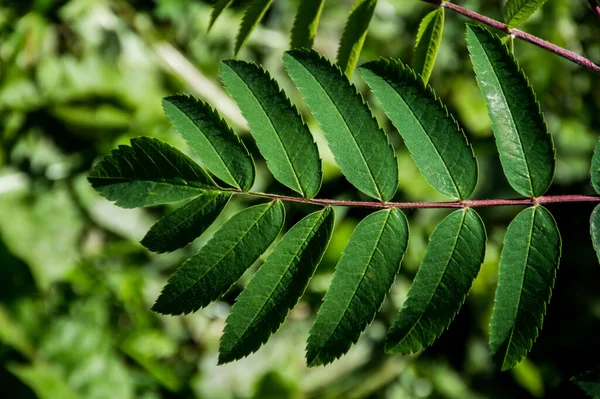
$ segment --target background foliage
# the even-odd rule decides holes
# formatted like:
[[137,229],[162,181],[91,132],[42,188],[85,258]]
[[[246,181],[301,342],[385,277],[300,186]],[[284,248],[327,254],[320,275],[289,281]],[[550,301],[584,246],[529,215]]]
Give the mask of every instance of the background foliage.
[[[93,163],[118,145],[142,134],[157,137],[181,149],[188,149],[161,112],[161,98],[177,93],[199,94],[218,108],[241,133],[246,129],[216,78],[219,60],[233,56],[235,30],[241,21],[244,2],[235,2],[223,12],[207,36],[211,5],[203,1],[34,0],[3,2],[0,14],[0,396],[24,398],[212,398],[257,397],[444,398],[583,397],[568,378],[598,367],[600,318],[599,269],[587,228],[592,205],[549,205],[563,236],[563,257],[543,329],[528,358],[510,373],[499,373],[488,356],[487,339],[501,245],[508,223],[521,209],[513,207],[480,210],[488,232],[487,256],[467,301],[451,328],[425,353],[408,357],[384,355],[383,336],[404,300],[433,228],[450,212],[442,210],[410,211],[410,241],[397,282],[372,326],[348,355],[326,368],[305,368],[303,343],[339,256],[356,224],[368,213],[362,209],[336,209],[336,226],[332,241],[304,297],[282,328],[260,352],[240,361],[217,367],[217,349],[226,316],[240,287],[200,312],[180,317],[159,316],[149,310],[171,272],[204,243],[205,237],[172,254],[153,255],[138,243],[153,222],[172,209],[168,206],[123,211],[98,196],[84,179]],[[557,149],[557,174],[548,194],[592,193],[588,173],[599,124],[600,82],[594,74],[529,45],[515,41],[515,53],[538,96]],[[484,102],[469,64],[462,17],[446,13],[443,39],[430,82],[466,130],[480,164],[480,181],[473,198],[510,198],[515,196],[501,171]],[[390,55],[410,63],[419,22],[432,8],[419,1],[378,1],[359,63]],[[550,0],[521,27],[527,31],[599,61],[598,22],[584,2]],[[238,55],[263,64],[281,82],[294,101],[299,98],[281,67],[281,55],[288,45],[296,1],[277,0]],[[314,47],[333,60],[352,2],[325,2]],[[400,142],[394,142],[399,159],[399,191],[404,200],[442,200],[424,180]],[[324,170],[322,198],[344,193],[351,199],[357,192],[343,179],[321,140],[319,144]],[[463,6],[502,20],[501,2],[464,1]],[[258,161],[258,190],[286,192]],[[288,227],[315,208],[302,206],[287,206]],[[260,155],[251,140],[243,140],[256,160]],[[238,198],[227,207],[230,212],[245,205]]]

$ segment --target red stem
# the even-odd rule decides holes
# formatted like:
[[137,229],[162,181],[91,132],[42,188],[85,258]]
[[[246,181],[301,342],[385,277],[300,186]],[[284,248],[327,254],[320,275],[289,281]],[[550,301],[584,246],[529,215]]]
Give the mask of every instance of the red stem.
[[[537,46],[545,50],[549,51],[558,55],[589,70],[600,73],[600,66],[584,57],[537,37],[514,28],[510,28],[505,24],[459,6],[450,2],[435,0],[421,0],[451,10],[469,18],[477,21]],[[595,2],[595,0],[588,0],[591,6],[594,1],[593,9],[600,19],[600,7]]]
[[338,206],[361,207],[380,209],[393,208],[406,209],[429,208],[466,208],[502,206],[527,205],[563,203],[600,202],[600,196],[572,195],[546,196],[535,198],[507,199],[471,200],[444,202],[383,202],[353,201],[321,199],[308,199],[304,198],[254,192],[249,192],[235,191],[236,194],[240,194],[279,200],[324,206]]
[[588,0],[588,2],[593,11],[598,19],[600,19],[600,6],[597,2],[597,0]]

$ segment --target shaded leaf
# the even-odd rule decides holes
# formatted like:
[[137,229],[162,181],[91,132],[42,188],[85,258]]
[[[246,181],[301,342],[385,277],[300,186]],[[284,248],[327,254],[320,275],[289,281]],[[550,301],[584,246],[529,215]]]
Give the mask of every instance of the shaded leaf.
[[541,327],[548,303],[550,299],[561,251],[561,238],[554,218],[542,205],[525,209],[511,222],[506,233],[500,259],[498,283],[490,327],[490,351],[495,362],[504,370],[512,368],[526,356],[536,338]]
[[237,103],[247,121],[258,147],[274,177],[286,186],[308,198],[314,197],[319,191],[321,184],[321,162],[316,145],[309,130],[296,109],[278,85],[265,70],[255,64],[242,61],[228,60],[222,63],[221,76],[227,90]]
[[552,138],[549,133],[537,99],[523,72],[519,67],[515,59],[498,37],[484,28],[473,25],[467,25],[467,42],[479,86],[486,100],[503,169],[509,183],[516,191],[525,196],[532,197],[541,196],[551,184],[555,168],[555,152]]
[[350,78],[358,61],[372,16],[378,0],[357,0],[350,13],[340,40],[337,56],[337,64],[347,77]]
[[230,312],[220,344],[219,364],[226,363],[243,357],[255,351],[276,331],[303,294],[323,255],[333,232],[334,220],[334,210],[328,207],[321,211],[310,214],[299,222],[288,231],[237,299]]
[[268,203],[250,207],[240,212],[223,224],[210,241],[180,267],[170,278],[152,309],[158,313],[174,315],[193,312],[209,304],[227,291],[260,256],[276,238],[282,228],[285,217],[284,205],[279,200]]
[[336,66],[332,65],[314,51],[304,50],[294,50],[284,54],[284,62],[286,69],[305,99],[314,116],[325,134],[330,148],[342,172],[355,187],[366,194],[384,201],[390,200],[396,192],[398,181],[398,168],[393,149],[386,135],[372,115],[370,110],[354,87]]
[[423,260],[408,293],[407,299],[388,332],[386,339],[386,352],[397,353],[407,354],[414,353],[432,344],[450,324],[462,305],[484,259],[486,237],[485,228],[481,219],[474,209],[467,209],[454,211],[438,225],[432,234]]
[[168,203],[198,196],[205,190],[213,190],[218,188],[205,171],[191,159],[173,147],[157,139],[147,137],[131,138],[131,147],[122,145],[113,151],[93,168],[89,175],[88,179],[92,186],[103,196],[122,208],[131,208]]
[[249,5],[243,17],[235,42],[234,55],[237,55],[239,51],[246,41],[256,26],[260,21],[270,6],[273,0],[254,0]]
[[526,20],[536,11],[543,6],[546,0],[508,0],[505,5],[503,11],[504,20],[510,29],[519,25]]
[[194,151],[208,170],[226,183],[243,191],[248,191],[254,182],[255,174],[254,164],[248,151],[235,133],[212,107],[200,100],[190,97],[181,95],[168,97],[163,99],[163,107],[166,115],[172,124]]
[[590,397],[594,399],[600,399],[600,372],[596,370],[594,371],[589,371],[577,376],[572,377],[570,380],[576,385],[584,392]]
[[380,307],[396,276],[408,242],[408,225],[404,214],[395,208],[375,212],[364,219],[357,225],[341,258],[336,267],[330,287],[325,296],[314,323],[310,330],[307,346],[307,360],[309,367],[329,363],[347,352],[358,339],[363,330],[370,324]]
[[185,246],[201,235],[214,221],[222,211],[231,197],[231,193],[207,192],[194,199],[193,200],[159,219],[150,229],[141,242],[148,249],[155,252],[167,252],[176,250]]
[[387,60],[365,63],[360,69],[363,78],[371,88],[377,99],[403,138],[407,147],[421,172],[431,186],[441,193],[451,197],[465,199],[471,195],[477,183],[478,171],[476,159],[464,133],[446,107],[436,96],[430,86],[426,86],[410,68],[399,61]]
[[591,183],[596,193],[600,194],[600,139],[596,145],[592,159],[590,173],[591,179]]
[[325,0],[300,0],[295,17],[291,32],[291,37],[290,46],[292,49],[301,48],[311,48],[313,45],[313,41],[316,34],[321,13]]
[[415,46],[415,50],[413,62],[413,67],[416,73],[420,75],[425,83],[428,81],[434,66],[442,37],[444,21],[444,9],[441,7],[431,12],[424,17],[419,26]]
[[600,205],[597,205],[592,212],[590,219],[590,232],[592,243],[597,255],[599,261],[600,263]]
[[210,30],[218,18],[221,14],[229,5],[232,1],[233,0],[217,0],[215,4],[213,6],[207,31],[211,31]]

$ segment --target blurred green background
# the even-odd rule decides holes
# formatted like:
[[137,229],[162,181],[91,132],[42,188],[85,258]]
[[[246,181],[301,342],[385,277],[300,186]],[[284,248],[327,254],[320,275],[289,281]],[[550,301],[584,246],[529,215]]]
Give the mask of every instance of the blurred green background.
[[[304,298],[291,313],[286,323],[259,352],[232,364],[216,367],[218,342],[229,307],[257,265],[222,299],[193,315],[162,317],[149,310],[169,275],[204,243],[209,233],[186,248],[170,254],[153,255],[138,243],[152,223],[172,206],[124,211],[98,196],[85,180],[89,168],[102,156],[131,137],[146,135],[160,138],[192,155],[162,114],[160,98],[177,93],[192,93],[213,103],[243,137],[256,159],[259,175],[254,190],[287,193],[269,174],[235,107],[223,91],[218,79],[219,60],[232,57],[233,39],[247,2],[235,1],[207,35],[211,2],[196,0],[4,0],[0,10],[0,398],[112,398],[390,398],[576,398],[585,396],[568,378],[597,367],[600,359],[600,270],[588,234],[591,205],[550,205],[563,235],[563,257],[545,323],[529,357],[511,372],[499,373],[488,356],[487,338],[500,250],[506,227],[520,207],[481,209],[488,233],[486,260],[466,302],[450,329],[425,352],[409,357],[384,355],[382,343],[386,330],[405,297],[432,231],[448,210],[409,210],[410,242],[400,274],[377,319],[345,357],[326,368],[306,369],[303,350],[308,330],[330,280],[336,262],[356,223],[367,214],[364,210],[338,209],[335,236]],[[600,81],[597,75],[530,45],[516,41],[514,51],[538,95],[557,149],[557,174],[549,194],[591,194],[589,168],[600,120]],[[444,36],[431,83],[464,127],[474,146],[481,170],[476,198],[512,198],[516,196],[503,177],[482,96],[478,91],[464,42],[464,18],[447,12]],[[319,144],[325,167],[325,180],[319,197],[361,199],[340,174],[318,130],[282,68],[280,55],[286,50],[297,1],[277,0],[240,54],[240,58],[260,62],[274,74],[293,101],[302,108]],[[600,60],[600,25],[584,1],[550,0],[523,29],[595,60]],[[391,55],[410,63],[419,20],[433,8],[417,0],[379,0],[360,61]],[[421,178],[399,137],[376,106],[372,108],[396,145],[400,169],[400,188],[395,200],[445,200]],[[333,59],[351,1],[326,1],[314,48]],[[501,20],[502,2],[462,1],[463,6]],[[313,209],[306,206],[288,205],[288,226]],[[225,218],[253,200],[238,198],[227,207]],[[354,80],[370,101],[364,85],[356,75]]]

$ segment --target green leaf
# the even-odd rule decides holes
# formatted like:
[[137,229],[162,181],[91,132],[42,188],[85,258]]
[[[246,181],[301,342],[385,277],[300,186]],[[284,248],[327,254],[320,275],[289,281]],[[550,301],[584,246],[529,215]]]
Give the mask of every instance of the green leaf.
[[334,210],[328,207],[321,211],[313,213],[304,218],[288,231],[237,299],[227,319],[227,323],[220,343],[219,364],[239,359],[255,351],[276,331],[303,294],[325,251],[332,234],[334,223]]
[[254,182],[255,174],[254,164],[248,151],[239,138],[214,109],[205,103],[192,97],[182,96],[172,96],[163,99],[163,107],[166,115],[172,124],[194,151],[208,170],[226,183],[243,191],[248,191]]
[[417,165],[428,183],[438,191],[453,198],[468,199],[476,186],[478,174],[477,162],[465,135],[445,106],[436,96],[430,86],[426,86],[410,67],[406,66],[399,61],[381,60],[364,64],[360,69],[361,75],[370,87],[389,118],[397,128]]
[[79,399],[83,398],[73,391],[68,382],[63,367],[55,366],[44,361],[35,359],[31,364],[24,364],[13,362],[6,363],[6,369],[17,377],[34,392],[37,398],[42,399],[52,399],[56,398],[67,399]]
[[479,86],[486,100],[502,165],[508,181],[515,190],[524,196],[533,197],[541,196],[551,184],[555,168],[555,153],[552,137],[549,133],[537,99],[526,77],[513,56],[499,38],[484,28],[473,25],[467,25],[467,42]]
[[512,368],[526,356],[537,336],[542,324],[547,304],[550,299],[559,262],[561,250],[561,238],[555,221],[550,212],[541,205],[525,209],[511,222],[506,233],[500,259],[498,283],[490,328],[490,351],[495,362],[504,370]]
[[131,208],[168,203],[198,196],[206,190],[214,190],[218,188],[205,171],[191,159],[173,147],[156,139],[147,137],[131,138],[131,147],[122,145],[97,164],[90,173],[88,179],[92,186],[103,196],[122,208]]
[[519,25],[526,20],[536,11],[543,6],[546,0],[508,0],[505,5],[503,11],[505,24],[506,23],[510,29]]
[[413,62],[413,68],[422,78],[423,82],[427,83],[432,72],[440,45],[442,36],[444,21],[444,9],[440,7],[426,15],[420,23],[415,44],[415,50]]
[[393,149],[386,135],[372,115],[370,110],[354,87],[336,66],[332,65],[312,50],[294,50],[284,54],[284,64],[289,74],[304,97],[306,102],[326,136],[329,146],[342,172],[355,187],[366,194],[384,201],[389,201],[395,193],[398,185],[398,168]]
[[596,193],[600,194],[600,139],[596,145],[592,159],[590,172],[591,178],[591,183]]
[[484,259],[486,236],[484,224],[478,214],[472,209],[468,209],[454,211],[438,225],[432,234],[425,255],[403,306],[388,332],[386,340],[386,352],[397,353],[407,354],[414,353],[432,344],[450,324],[462,305]]
[[592,241],[593,247],[595,250],[600,263],[600,205],[597,205],[594,209],[591,215],[590,222],[590,233]]
[[233,0],[217,0],[217,2],[213,5],[213,9],[211,13],[210,19],[207,31],[208,33],[218,18],[221,14],[228,6],[232,1]]
[[340,40],[337,56],[337,64],[347,77],[350,78],[354,70],[359,58],[371,19],[373,15],[377,0],[357,0],[350,13]]
[[361,333],[373,319],[391,286],[400,267],[400,263],[408,243],[408,225],[404,214],[395,207],[373,213],[360,222],[353,233],[345,250],[336,267],[330,287],[325,296],[314,323],[310,330],[307,346],[307,360],[309,367],[329,363],[347,352],[353,343],[357,341]]
[[255,64],[242,61],[228,60],[221,63],[221,77],[227,90],[237,103],[247,121],[258,147],[274,177],[286,186],[308,198],[314,197],[319,191],[321,184],[321,163],[316,145],[308,128],[295,108],[278,85],[265,70]]
[[594,399],[600,399],[600,373],[597,369],[592,371],[588,371],[580,375],[572,377],[570,380],[576,385],[584,392],[590,397]]
[[252,265],[277,237],[283,225],[285,217],[285,210],[283,205],[279,200],[265,204],[257,205],[246,209],[235,215],[220,227],[211,240],[192,257],[185,262],[171,277],[152,309],[158,313],[174,315],[193,312],[207,305],[223,294],[239,279],[246,269]]
[[201,235],[214,221],[222,211],[231,197],[231,193],[207,192],[194,199],[189,203],[162,217],[152,226],[141,242],[148,249],[155,252],[169,252],[185,246]]
[[290,46],[292,49],[301,48],[311,48],[316,34],[321,13],[325,0],[300,0],[291,32],[291,37]]
[[237,55],[239,51],[246,41],[256,26],[260,21],[270,6],[273,0],[254,0],[248,7],[243,17],[235,42],[234,55]]

